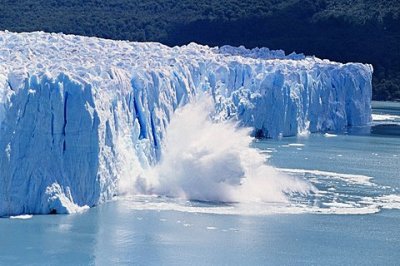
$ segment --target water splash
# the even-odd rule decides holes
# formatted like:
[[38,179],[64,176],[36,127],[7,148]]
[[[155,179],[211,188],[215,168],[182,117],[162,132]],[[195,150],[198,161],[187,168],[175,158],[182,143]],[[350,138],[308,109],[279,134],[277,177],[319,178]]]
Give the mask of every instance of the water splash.
[[213,202],[288,202],[287,194],[306,194],[313,190],[313,186],[302,180],[279,172],[272,167],[267,165],[265,155],[250,146],[253,140],[249,135],[250,129],[239,128],[232,122],[214,123],[210,117],[210,110],[213,110],[213,105],[210,99],[204,96],[196,102],[188,105],[178,110],[171,121],[163,147],[162,160],[154,167],[144,171],[142,175],[136,181],[136,193],[156,195],[194,200]]
[[[378,212],[384,209],[400,209],[400,188],[381,185],[373,182],[373,177],[362,175],[331,172],[319,170],[274,168],[266,164],[266,158],[278,150],[273,148],[262,150],[250,148],[253,139],[249,135],[250,129],[239,128],[232,122],[215,123],[209,114],[213,107],[211,100],[205,97],[178,110],[169,125],[166,138],[163,144],[161,161],[155,167],[137,167],[142,164],[139,159],[133,168],[124,172],[126,177],[124,198],[123,202],[124,206],[138,210],[168,210],[200,213],[242,215],[266,215],[278,213],[354,214],[369,214]],[[122,140],[121,144],[127,151],[122,166],[132,161],[132,154]],[[302,149],[306,145],[299,143],[290,143],[282,146]],[[324,137],[340,137],[336,135],[326,133]]]

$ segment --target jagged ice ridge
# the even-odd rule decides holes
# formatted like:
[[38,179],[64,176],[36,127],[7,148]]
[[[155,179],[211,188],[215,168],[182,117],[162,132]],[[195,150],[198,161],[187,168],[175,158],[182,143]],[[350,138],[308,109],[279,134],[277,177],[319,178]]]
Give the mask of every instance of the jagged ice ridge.
[[204,92],[212,95],[216,109],[215,120],[237,119],[241,125],[253,127],[256,136],[267,137],[290,136],[305,132],[321,132],[342,130],[349,126],[363,126],[371,121],[371,86],[372,66],[358,63],[342,64],[294,53],[287,56],[283,51],[272,51],[266,48],[249,50],[227,46],[210,48],[192,43],[186,46],[171,48],[158,43],[138,43],[41,32],[27,33],[11,33],[6,31],[0,34],[0,216],[42,213],[71,213],[101,203],[113,197],[117,192],[117,182],[121,177],[133,173],[126,169],[127,162],[132,169],[154,165],[161,156],[163,140],[170,120],[175,110]]

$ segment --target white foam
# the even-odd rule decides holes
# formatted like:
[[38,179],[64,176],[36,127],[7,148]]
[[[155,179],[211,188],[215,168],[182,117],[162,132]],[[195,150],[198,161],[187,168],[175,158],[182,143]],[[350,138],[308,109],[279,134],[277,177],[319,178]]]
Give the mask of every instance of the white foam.
[[326,202],[328,203],[323,203],[324,206],[327,206],[337,208],[351,208],[355,207],[354,204],[355,203],[351,203],[335,202]]
[[268,154],[269,153],[273,153],[277,151],[269,150],[261,150],[258,152],[262,154],[267,153]]
[[381,210],[376,206],[372,205],[371,206],[361,207],[341,207],[321,208],[315,208],[313,213],[326,214],[347,215],[361,215],[377,213]]
[[362,184],[363,185],[374,186],[375,184],[371,182],[372,177],[364,175],[352,174],[347,174],[332,172],[316,170],[300,169],[296,169],[278,168],[278,170],[288,173],[310,174],[320,176],[328,176],[332,178],[345,180],[350,183]]
[[[381,208],[389,208],[390,205],[387,206],[372,199],[361,206],[353,203],[329,203],[323,204],[327,207],[320,207],[306,204],[288,203],[287,204],[281,203],[244,203],[227,205],[197,206],[185,205],[178,202],[170,201],[170,199],[166,199],[163,201],[159,201],[145,203],[131,198],[120,202],[120,204],[124,204],[124,207],[134,210],[173,211],[188,213],[190,213],[224,215],[230,215],[261,216],[279,214],[302,214],[306,213],[323,214],[338,214],[342,215],[351,214],[370,214],[379,212]],[[182,224],[186,227],[191,226],[190,224]]]
[[400,120],[400,116],[396,115],[384,114],[372,114],[372,120],[375,121],[389,121]]
[[207,114],[212,108],[210,98],[205,97],[182,108],[175,113],[168,128],[164,147],[164,152],[159,164],[144,172],[132,194],[139,191],[144,194],[152,194],[185,199],[215,202],[287,202],[286,193],[299,193],[306,194],[313,189],[312,185],[304,181],[279,172],[265,163],[266,156],[261,154],[258,150],[250,147],[254,138],[249,137],[250,130],[237,128],[232,122],[214,123]]
[[376,202],[381,204],[382,208],[389,209],[400,209],[400,195],[397,195],[394,194],[390,195],[386,195],[374,198],[375,202]]
[[[303,195],[294,193],[289,195],[289,201],[285,202],[247,202],[226,204],[204,203],[194,202],[171,198],[150,196],[134,196],[124,200],[128,207],[137,210],[176,211],[181,212],[211,214],[226,215],[238,215],[259,216],[277,214],[298,214],[309,213],[329,215],[331,214],[344,215],[363,215],[376,213],[383,209],[400,209],[400,195],[394,194],[384,194],[388,187],[384,186],[379,186],[371,182],[372,177],[361,175],[347,174],[317,170],[295,169],[278,169],[281,171],[294,174],[309,174],[312,176],[306,178],[313,184],[318,184],[320,190],[314,189],[311,195]],[[336,187],[329,186],[323,187],[329,179],[341,180],[340,186]],[[350,186],[352,191],[357,191],[355,194],[346,192]],[[380,196],[370,196],[376,193],[384,193]],[[369,196],[361,196],[364,194]]]

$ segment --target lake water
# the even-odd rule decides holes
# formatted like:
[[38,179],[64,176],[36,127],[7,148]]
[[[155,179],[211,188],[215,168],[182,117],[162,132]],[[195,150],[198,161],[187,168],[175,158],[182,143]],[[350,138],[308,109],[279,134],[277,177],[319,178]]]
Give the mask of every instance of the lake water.
[[400,265],[400,259],[400,104],[375,103],[373,128],[353,129],[348,133],[338,134],[312,134],[307,137],[296,137],[254,142],[254,147],[262,150],[271,165],[280,168],[282,172],[310,182],[317,189],[308,195],[289,194],[289,203],[261,204],[214,204],[146,196],[140,196],[116,200],[79,214],[21,217],[26,219],[0,219],[0,265],[24,264],[43,265],[112,265],[116,264],[145,265],[341,265]]

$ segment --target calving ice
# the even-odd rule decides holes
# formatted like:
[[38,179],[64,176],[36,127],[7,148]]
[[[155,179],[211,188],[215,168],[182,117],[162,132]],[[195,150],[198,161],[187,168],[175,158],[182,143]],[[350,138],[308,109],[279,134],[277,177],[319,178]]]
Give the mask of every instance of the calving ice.
[[[201,94],[210,94],[214,105],[207,112],[213,113],[213,119],[220,122],[234,120],[241,126],[251,127],[256,135],[266,137],[288,136],[306,132],[341,131],[348,126],[363,126],[371,121],[371,66],[357,63],[342,64],[296,54],[285,55],[283,51],[271,51],[265,48],[249,50],[231,47],[211,48],[194,44],[172,48],[156,43],[137,43],[59,34],[0,32],[0,216],[42,213],[69,213],[104,202],[131,186],[138,193],[162,193],[178,197],[182,191],[196,199],[205,196],[190,188],[177,188],[177,182],[169,182],[162,173],[157,181],[150,181],[153,177],[145,174],[164,157],[168,128],[176,110],[193,101]],[[241,186],[247,173],[238,168],[234,172],[244,174],[228,181],[228,187]],[[280,184],[274,187],[288,192],[290,186]],[[299,191],[307,190],[306,186],[299,184],[293,188]],[[166,169],[165,163],[161,163],[158,169]],[[233,161],[241,157],[232,155]]]

